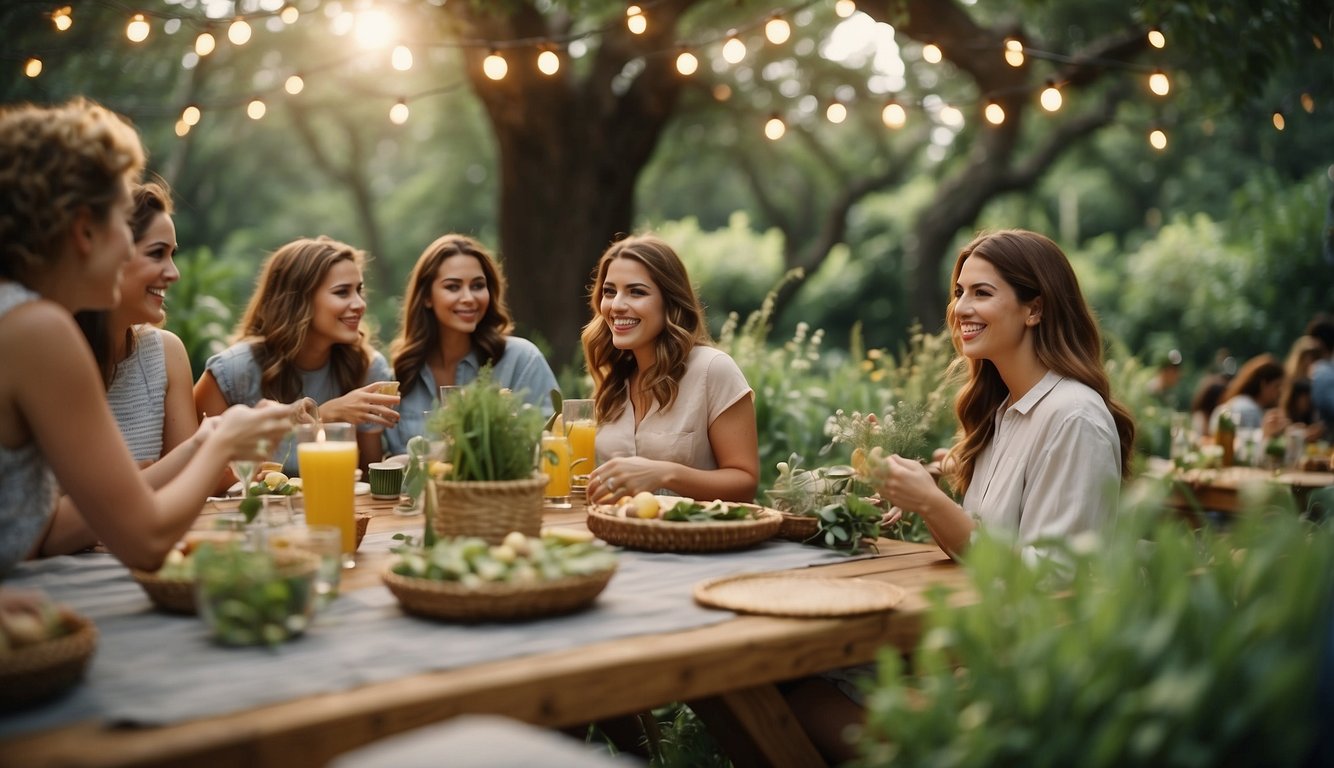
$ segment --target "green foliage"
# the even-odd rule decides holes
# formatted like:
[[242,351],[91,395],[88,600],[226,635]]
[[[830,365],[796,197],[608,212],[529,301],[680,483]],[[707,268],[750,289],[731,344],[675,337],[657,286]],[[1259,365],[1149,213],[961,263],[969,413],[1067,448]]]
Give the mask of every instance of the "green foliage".
[[485,365],[475,381],[463,387],[432,413],[428,422],[428,429],[444,436],[447,443],[447,456],[452,469],[448,479],[456,481],[497,481],[527,479],[533,474],[543,421],[541,412],[494,382],[491,368]]
[[219,259],[209,247],[201,247],[175,256],[181,279],[170,288],[167,328],[180,337],[189,355],[192,370],[196,376],[204,370],[207,359],[222,350],[235,322],[234,308],[240,308],[245,302],[251,268],[242,261]]
[[[912,657],[910,675],[895,651],[881,654],[879,682],[870,695],[863,765],[1200,766],[1298,765],[1308,756],[1322,716],[1315,700],[1315,675],[1329,634],[1334,581],[1327,565],[1334,556],[1334,532],[1299,520],[1291,508],[1265,515],[1258,507],[1228,534],[1187,531],[1179,522],[1127,513],[1104,541],[1089,537],[1051,543],[1046,559],[1026,558],[1008,542],[982,537],[965,558],[977,600],[965,608],[949,605],[943,595],[935,594],[926,633]],[[1149,508],[1161,508],[1161,498],[1151,494],[1140,499]]]

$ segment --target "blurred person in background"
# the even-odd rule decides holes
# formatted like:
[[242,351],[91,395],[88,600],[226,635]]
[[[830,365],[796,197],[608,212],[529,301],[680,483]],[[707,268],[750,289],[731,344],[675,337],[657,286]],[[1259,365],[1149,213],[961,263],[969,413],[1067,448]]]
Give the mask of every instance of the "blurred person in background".
[[1222,395],[1220,404],[1215,408],[1210,417],[1210,428],[1216,431],[1220,415],[1224,412],[1229,413],[1235,426],[1240,429],[1260,428],[1264,436],[1271,437],[1282,432],[1289,423],[1278,408],[1285,378],[1283,367],[1272,354],[1265,353],[1254,357],[1247,361],[1228,384]]

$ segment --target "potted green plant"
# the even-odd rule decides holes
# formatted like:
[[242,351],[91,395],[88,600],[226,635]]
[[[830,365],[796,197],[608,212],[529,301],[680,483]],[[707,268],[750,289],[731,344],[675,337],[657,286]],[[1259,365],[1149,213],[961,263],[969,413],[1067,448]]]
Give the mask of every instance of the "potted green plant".
[[539,536],[546,476],[536,470],[543,417],[537,409],[495,383],[489,366],[474,380],[432,413],[427,428],[443,437],[448,471],[443,477],[432,476],[427,494],[427,524],[439,537],[476,536],[498,545],[511,530],[530,536]]

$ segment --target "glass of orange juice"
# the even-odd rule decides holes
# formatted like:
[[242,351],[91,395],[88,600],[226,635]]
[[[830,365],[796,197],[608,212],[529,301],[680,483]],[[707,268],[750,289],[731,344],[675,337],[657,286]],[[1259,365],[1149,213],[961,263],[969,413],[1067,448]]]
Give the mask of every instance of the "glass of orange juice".
[[544,432],[541,441],[541,471],[547,475],[548,481],[544,494],[544,504],[549,507],[570,508],[571,480],[571,443],[565,435]]
[[589,473],[596,467],[595,439],[596,433],[596,422],[594,413],[594,401],[590,399],[567,399],[563,401],[561,421],[571,446],[571,464],[573,487],[582,489],[586,487]]
[[354,485],[358,459],[358,450],[352,425],[345,423],[325,423],[321,424],[301,424],[296,427],[297,449],[306,520],[308,525],[332,525],[340,530],[342,536],[343,568],[351,568],[354,563],[352,556],[355,549]]

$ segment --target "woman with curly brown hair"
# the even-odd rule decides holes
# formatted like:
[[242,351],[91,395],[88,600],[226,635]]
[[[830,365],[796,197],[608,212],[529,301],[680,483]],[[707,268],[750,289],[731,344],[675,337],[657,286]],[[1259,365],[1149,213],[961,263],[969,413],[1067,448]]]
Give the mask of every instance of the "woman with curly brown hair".
[[558,384],[542,352],[529,340],[511,335],[512,325],[506,301],[506,281],[498,263],[477,240],[460,234],[445,234],[426,247],[413,269],[403,301],[399,332],[389,348],[402,399],[399,424],[385,433],[390,453],[403,453],[409,438],[423,433],[425,412],[433,408],[439,386],[460,386],[475,380],[482,366],[493,366],[493,380],[549,414],[551,410],[549,394]]
[[[265,261],[253,295],[235,331],[233,346],[210,358],[194,389],[195,408],[208,416],[236,403],[252,404],[264,398],[289,404],[306,397],[316,401],[322,421],[351,423],[357,426],[360,467],[382,458],[381,433],[397,422],[399,396],[378,391],[393,378],[384,357],[372,347],[363,320],[366,309],[362,276],[366,255],[354,247],[323,236],[312,239],[299,239],[281,247]],[[296,451],[290,437],[274,455],[283,461],[286,475],[298,474]]]
[[[230,459],[260,455],[264,444],[277,439],[288,429],[288,410],[277,408],[235,408],[205,423],[178,449],[141,473],[135,465],[108,406],[98,368],[71,314],[77,310],[110,308],[118,303],[121,271],[134,252],[130,188],[144,168],[144,154],[136,132],[114,114],[91,102],[79,99],[57,107],[16,106],[0,110],[0,359],[7,361],[0,373],[0,577],[26,555],[70,554],[99,540],[128,566],[152,571],[190,527],[217,477]],[[66,495],[57,502],[57,487]]]
[[705,315],[681,259],[667,243],[651,235],[631,236],[610,245],[597,265],[590,301],[593,317],[581,332],[586,363],[595,385],[598,467],[589,477],[588,498],[599,499],[662,489],[685,497],[745,502],[753,501],[759,473],[758,444],[753,393],[739,367],[727,354],[711,346]]
[[948,455],[952,485],[964,500],[960,505],[945,493],[920,463],[891,455],[880,491],[900,509],[921,515],[938,544],[952,557],[965,551],[977,525],[1013,533],[1027,550],[1043,539],[1099,531],[1116,513],[1120,482],[1129,472],[1136,425],[1127,409],[1111,398],[1099,329],[1066,256],[1050,239],[1030,231],[1010,230],[979,235],[961,251],[952,273],[953,297],[947,309],[947,323],[967,377],[955,403],[961,438]]

